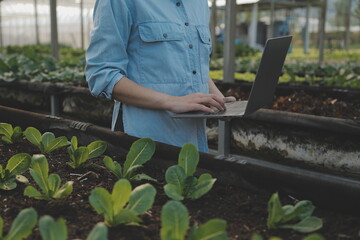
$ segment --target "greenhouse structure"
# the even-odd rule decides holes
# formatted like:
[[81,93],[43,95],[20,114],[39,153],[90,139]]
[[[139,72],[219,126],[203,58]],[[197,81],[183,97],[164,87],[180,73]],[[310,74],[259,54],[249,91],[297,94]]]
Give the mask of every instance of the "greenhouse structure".
[[360,74],[360,0],[0,0],[0,201],[0,240],[65,240],[69,239],[104,240],[333,240],[359,240],[360,224]]

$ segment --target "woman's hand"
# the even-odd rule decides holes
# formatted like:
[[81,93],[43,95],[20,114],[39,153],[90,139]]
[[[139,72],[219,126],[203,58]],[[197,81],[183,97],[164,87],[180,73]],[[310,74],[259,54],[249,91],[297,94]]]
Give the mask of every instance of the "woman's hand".
[[218,109],[218,111],[222,111],[226,109],[225,104],[226,101],[231,101],[233,98],[226,99],[228,98],[223,98],[215,94],[194,93],[187,95],[178,97],[176,96],[169,96],[166,103],[167,107],[166,108],[171,111],[175,113],[180,113],[192,111],[202,111],[211,113],[215,112],[214,108]]

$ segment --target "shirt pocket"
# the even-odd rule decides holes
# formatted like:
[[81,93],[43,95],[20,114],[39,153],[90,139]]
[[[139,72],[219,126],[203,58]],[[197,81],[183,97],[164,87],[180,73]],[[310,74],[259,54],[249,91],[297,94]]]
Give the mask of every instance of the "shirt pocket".
[[184,42],[185,35],[183,26],[179,24],[170,22],[145,22],[139,24],[140,48],[139,47],[140,63],[140,82],[145,83],[154,83],[158,84],[175,83],[180,83],[185,82],[187,78],[185,70],[188,64],[188,56],[185,49],[185,40]]
[[200,41],[200,46],[199,44],[200,52],[200,63],[201,67],[202,79],[203,82],[207,82],[209,77],[209,68],[210,56],[212,51],[211,36],[209,27],[204,25],[198,25],[196,26]]

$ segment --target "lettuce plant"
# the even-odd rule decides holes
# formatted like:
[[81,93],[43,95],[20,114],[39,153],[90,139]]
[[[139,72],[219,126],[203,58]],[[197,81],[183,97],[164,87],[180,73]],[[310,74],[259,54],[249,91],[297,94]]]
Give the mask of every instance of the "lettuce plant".
[[6,123],[0,123],[0,135],[4,135],[0,139],[6,143],[11,144],[17,142],[23,137],[23,133],[21,128],[17,126],[18,127],[12,128],[14,127],[10,124]]
[[120,179],[123,178],[127,179],[131,181],[149,180],[156,181],[156,180],[145,174],[135,174],[136,170],[137,170],[143,166],[143,164],[150,160],[153,155],[155,151],[155,142],[149,138],[143,138],[134,142],[131,147],[126,157],[123,169],[118,162],[113,161],[109,156],[105,156],[103,160],[105,167],[117,177]]
[[144,184],[137,187],[132,191],[132,187],[129,181],[125,179],[120,179],[115,184],[111,194],[105,188],[96,188],[90,193],[89,202],[98,214],[104,214],[105,224],[111,227],[121,224],[128,224],[141,222],[141,219],[137,216],[142,214],[152,207],[156,193],[156,189],[150,184]]
[[65,184],[61,186],[61,180],[58,174],[48,174],[49,170],[47,159],[44,155],[33,155],[31,162],[30,174],[41,190],[40,193],[35,187],[31,186],[27,186],[24,191],[24,195],[32,198],[48,200],[53,199],[59,199],[64,198],[71,194],[73,189],[73,181],[69,181],[65,183]]
[[91,231],[86,240],[104,240],[108,239],[108,229],[105,224],[101,222],[102,223],[97,223],[93,229]]
[[[40,233],[42,240],[67,240],[68,238],[68,232],[65,220],[61,218],[60,218],[56,221],[50,216],[46,215],[42,217],[41,217],[39,221],[39,227]],[[108,230],[104,223],[98,223],[92,230],[86,240],[103,240],[108,239]]]
[[22,240],[27,238],[32,232],[32,230],[35,226],[37,222],[37,215],[36,211],[32,208],[26,208],[28,209],[23,209],[17,216],[13,222],[6,236],[3,236],[3,220],[0,216],[0,240]]
[[106,142],[102,141],[95,141],[91,143],[87,146],[86,147],[84,146],[78,147],[78,140],[76,136],[73,136],[71,140],[71,144],[70,145],[67,149],[69,154],[72,161],[73,162],[67,162],[67,164],[73,168],[78,168],[85,165],[87,160],[97,157],[103,154],[106,150],[107,146]]
[[195,224],[189,232],[189,216],[187,208],[180,202],[176,201],[169,201],[162,207],[161,216],[161,233],[160,231],[161,240],[184,240],[187,234],[189,240],[204,240],[208,239],[219,240],[225,240],[229,239],[227,235],[226,230],[227,225],[226,221],[219,219],[212,219],[202,225],[198,226]]
[[192,175],[195,173],[199,160],[199,154],[196,148],[193,144],[187,143],[182,148],[179,155],[178,161],[178,165],[172,166],[168,168],[165,174],[165,179],[167,183],[164,187],[164,190],[167,196],[175,200],[182,200],[185,198],[194,199],[198,199],[209,191],[212,187],[216,180],[210,174],[206,173],[202,174],[198,179]]
[[28,127],[24,132],[24,134],[27,140],[36,146],[40,149],[41,153],[46,154],[47,154],[61,147],[68,145],[69,143],[66,137],[64,136],[60,136],[62,137],[55,138],[55,135],[51,132],[45,132],[45,133],[41,135],[40,131],[37,129],[33,127]]
[[29,154],[25,153],[20,153],[13,156],[9,159],[5,168],[4,170],[1,164],[0,165],[0,189],[7,190],[11,190],[15,188],[16,188],[17,184],[16,185],[16,180],[22,183],[28,183],[28,179],[22,175],[21,174],[28,170],[29,167],[31,162],[31,157]]
[[[325,240],[325,238],[319,234],[311,234],[307,236],[302,239],[303,240]],[[264,240],[264,239],[260,234],[256,233],[252,235],[251,240]],[[270,237],[269,240],[283,240],[282,238],[278,237]]]
[[282,206],[279,198],[278,193],[274,193],[271,197],[268,203],[268,213],[267,224],[268,228],[272,229],[281,228],[292,229],[297,231],[306,233],[315,231],[322,228],[323,223],[321,219],[316,217],[311,216],[315,208],[311,202],[307,200],[300,201],[293,206],[291,205],[286,205]]
[[39,221],[39,226],[40,234],[42,238],[42,240],[67,240],[68,237],[67,228],[66,224],[64,219],[60,218],[56,221],[50,216],[46,215],[46,216],[41,217]]

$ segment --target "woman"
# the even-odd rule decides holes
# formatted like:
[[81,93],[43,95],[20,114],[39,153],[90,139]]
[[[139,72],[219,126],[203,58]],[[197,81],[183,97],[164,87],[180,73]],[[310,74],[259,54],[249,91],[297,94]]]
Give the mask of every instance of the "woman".
[[[115,100],[112,123],[112,129],[117,130],[115,126],[121,116],[124,132],[130,135],[138,137],[149,137],[154,140],[178,146],[188,142],[192,143],[198,147],[199,151],[208,152],[204,120],[194,119],[174,119],[170,117],[175,113],[199,110],[212,113],[214,108],[225,110],[225,101],[234,101],[233,97],[225,98],[209,77],[209,56],[211,52],[211,42],[209,28],[209,12],[207,0],[97,0],[94,11],[94,27],[86,57],[87,62],[86,71],[86,77],[93,95]],[[122,114],[118,114],[122,108]]]

